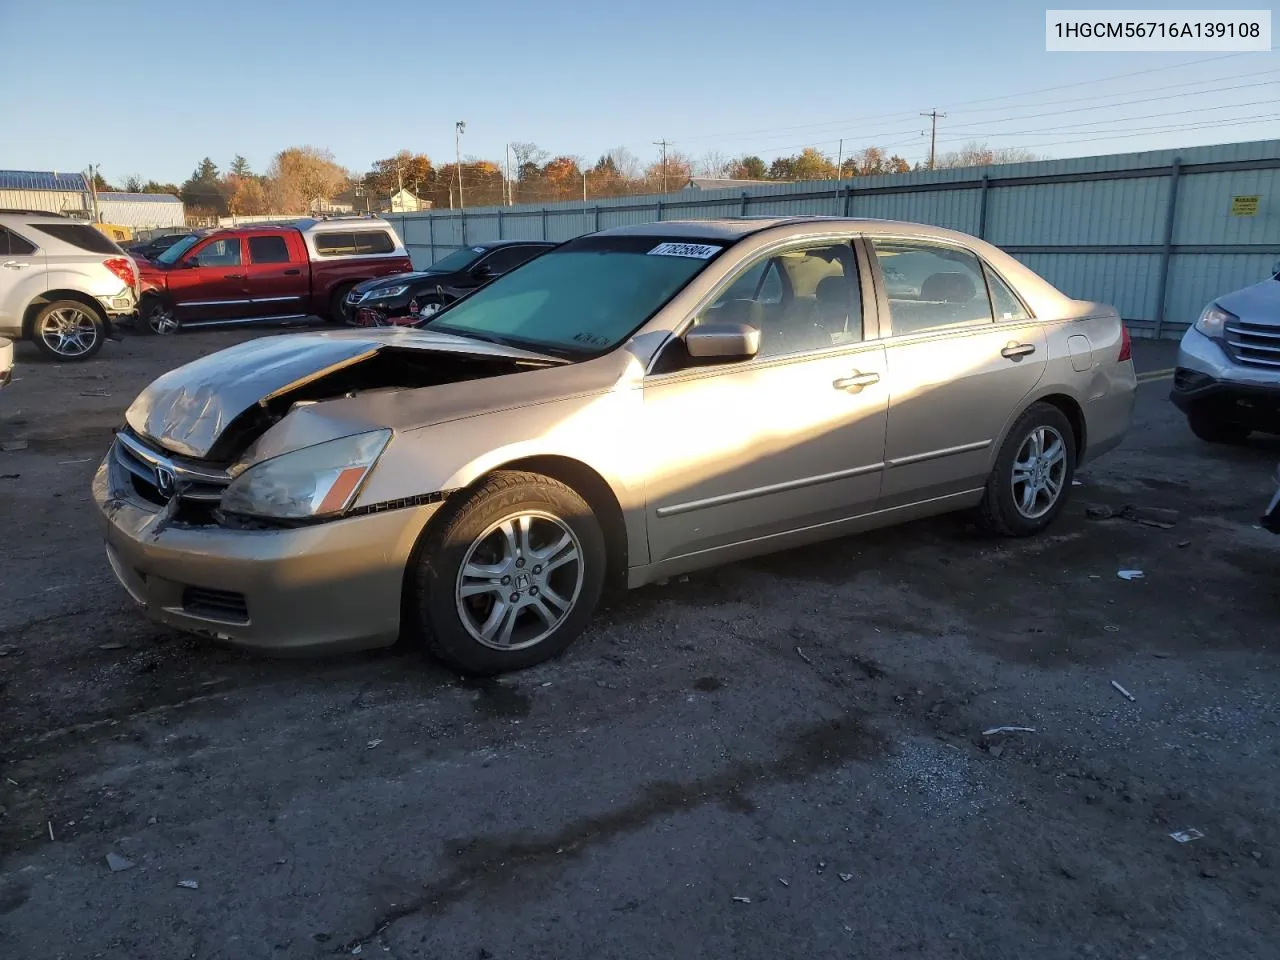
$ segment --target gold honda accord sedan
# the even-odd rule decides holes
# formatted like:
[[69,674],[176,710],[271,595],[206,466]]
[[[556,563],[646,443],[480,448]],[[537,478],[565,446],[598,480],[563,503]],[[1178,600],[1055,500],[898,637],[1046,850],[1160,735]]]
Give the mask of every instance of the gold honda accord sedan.
[[1077,467],[1120,444],[1131,422],[1136,387],[1128,337],[1115,308],[1069,298],[1001,250],[970,235],[909,223],[812,217],[661,222],[608,229],[568,241],[438,312],[422,327],[267,336],[210,355],[161,376],[137,397],[93,481],[110,563],[118,579],[154,619],[184,630],[270,651],[374,647],[412,636],[457,668],[485,675],[526,667],[561,652],[583,629],[607,585],[637,587],[671,575],[929,515],[968,509],[990,531],[1018,537],[1039,533],[1062,511]]

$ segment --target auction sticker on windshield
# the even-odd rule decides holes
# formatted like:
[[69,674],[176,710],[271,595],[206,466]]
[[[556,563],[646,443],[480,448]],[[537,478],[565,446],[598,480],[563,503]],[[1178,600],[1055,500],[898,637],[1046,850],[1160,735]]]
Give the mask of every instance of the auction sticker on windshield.
[[714,245],[664,242],[649,251],[648,255],[673,256],[687,257],[701,259],[708,259],[720,251],[720,247]]

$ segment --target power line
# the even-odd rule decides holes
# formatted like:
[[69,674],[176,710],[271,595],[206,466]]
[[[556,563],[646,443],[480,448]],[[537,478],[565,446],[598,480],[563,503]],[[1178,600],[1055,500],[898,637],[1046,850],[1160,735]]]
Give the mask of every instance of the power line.
[[661,163],[662,179],[662,189],[663,193],[667,193],[667,148],[669,144],[664,138],[663,140],[653,142],[654,145],[659,145],[662,150],[662,159]]
[[941,114],[935,109],[928,113],[922,113],[919,115],[931,118],[930,147],[928,169],[933,170],[935,166],[936,148],[937,121],[940,117],[945,118],[947,114]]
[[[1177,64],[1167,64],[1142,70],[1096,78],[1015,93],[958,102],[950,105],[950,109],[982,103],[991,103],[1053,91],[1100,83],[1174,69],[1180,69],[1205,63],[1214,62],[1244,55],[1244,53],[1234,53]],[[799,130],[845,123],[862,123],[885,119],[906,118],[909,114],[902,112],[889,113],[781,127],[762,128],[755,130],[713,134],[701,134],[676,141],[682,143],[714,139],[750,137],[759,134]],[[1192,81],[1191,83],[1213,82],[1218,79],[1235,79],[1228,77],[1203,81]]]

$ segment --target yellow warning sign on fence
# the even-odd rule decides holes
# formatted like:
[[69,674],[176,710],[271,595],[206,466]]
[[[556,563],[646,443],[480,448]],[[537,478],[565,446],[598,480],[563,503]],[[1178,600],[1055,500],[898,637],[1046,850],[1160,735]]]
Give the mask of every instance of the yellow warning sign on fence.
[[1237,216],[1252,217],[1257,215],[1259,206],[1260,198],[1257,194],[1248,196],[1233,196],[1230,211],[1232,216]]

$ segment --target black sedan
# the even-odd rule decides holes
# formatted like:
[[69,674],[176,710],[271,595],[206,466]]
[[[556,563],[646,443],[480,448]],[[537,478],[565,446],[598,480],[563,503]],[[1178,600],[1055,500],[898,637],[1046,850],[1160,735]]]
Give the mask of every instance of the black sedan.
[[348,324],[358,326],[415,326],[430,318],[440,307],[464,296],[555,246],[552,242],[528,241],[500,241],[463,247],[422,271],[382,277],[359,283],[348,292],[343,304],[343,318]]
[[188,233],[177,233],[167,235],[157,236],[148,241],[132,245],[125,248],[127,252],[136,257],[140,257],[150,261],[188,235]]

